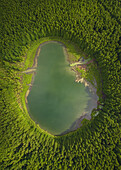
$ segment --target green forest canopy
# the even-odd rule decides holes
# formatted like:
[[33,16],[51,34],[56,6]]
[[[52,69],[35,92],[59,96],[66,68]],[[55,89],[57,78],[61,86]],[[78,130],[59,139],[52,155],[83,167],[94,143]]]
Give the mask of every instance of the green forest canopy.
[[[18,0],[1,0],[0,7],[1,14],[0,17],[0,38],[0,62],[1,70],[0,77],[0,92],[1,96],[0,105],[1,112],[0,121],[0,169],[83,169],[121,169],[121,2],[117,0],[103,1],[105,0],[73,0],[54,0],[50,1],[46,0]],[[27,79],[27,75],[22,76],[21,72],[24,66],[24,62],[27,50],[32,48],[32,44],[44,37],[60,37],[64,40],[68,40],[73,43],[78,44],[79,48],[89,56],[93,57],[97,62],[101,74],[103,86],[103,94],[104,98],[101,99],[104,104],[103,108],[95,118],[81,128],[76,131],[60,137],[55,137],[47,133],[41,129],[32,121],[21,103],[24,98],[27,88],[26,83],[32,80],[30,75]]]

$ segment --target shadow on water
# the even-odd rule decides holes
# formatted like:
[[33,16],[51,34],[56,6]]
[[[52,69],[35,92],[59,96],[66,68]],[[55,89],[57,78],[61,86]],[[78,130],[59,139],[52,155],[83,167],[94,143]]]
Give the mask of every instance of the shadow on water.
[[88,86],[87,88],[86,86],[85,90],[88,94],[91,99],[89,100],[88,101],[86,109],[85,107],[85,112],[82,114],[84,115],[82,115],[75,121],[73,123],[70,127],[71,128],[69,128],[60,134],[58,135],[54,135],[57,136],[61,136],[66,134],[70,132],[72,132],[76,130],[82,126],[82,123],[81,123],[83,119],[85,119],[90,120],[91,118],[91,113],[93,109],[97,107],[97,105],[98,97],[96,93],[96,89],[94,89],[93,93]]

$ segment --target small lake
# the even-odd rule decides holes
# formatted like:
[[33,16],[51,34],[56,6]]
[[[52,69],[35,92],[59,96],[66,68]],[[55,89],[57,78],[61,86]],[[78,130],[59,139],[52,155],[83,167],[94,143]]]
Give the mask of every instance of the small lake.
[[64,46],[60,43],[53,42],[49,42],[41,45],[41,49],[40,54],[38,58],[38,64],[36,72],[34,79],[33,85],[27,99],[28,99],[28,107],[30,115],[33,120],[40,125],[41,128],[45,130],[54,135],[58,135],[69,129],[72,125],[79,117],[85,113],[90,113],[92,109],[97,106],[97,100],[96,95],[94,95],[81,83],[75,83],[75,73],[71,69],[64,53]]

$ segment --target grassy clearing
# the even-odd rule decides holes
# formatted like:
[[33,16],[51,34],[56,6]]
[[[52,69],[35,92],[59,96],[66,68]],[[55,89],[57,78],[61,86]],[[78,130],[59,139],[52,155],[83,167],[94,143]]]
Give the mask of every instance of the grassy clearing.
[[20,93],[22,106],[23,109],[25,114],[29,114],[28,113],[25,101],[25,97],[26,93],[29,88],[30,87],[26,84],[30,84],[32,79],[33,74],[23,74],[22,88],[22,92]]

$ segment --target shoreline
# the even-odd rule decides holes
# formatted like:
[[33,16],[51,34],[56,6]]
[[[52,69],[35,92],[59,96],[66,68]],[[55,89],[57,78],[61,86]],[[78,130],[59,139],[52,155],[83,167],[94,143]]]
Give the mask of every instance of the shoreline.
[[[34,74],[32,76],[32,80],[30,84],[29,83],[29,88],[26,93],[25,96],[25,102],[27,106],[28,102],[27,98],[31,90],[34,80],[34,79],[36,72],[37,64],[37,60],[41,51],[41,47],[46,44],[53,42],[55,43],[59,43],[64,47],[62,48],[66,49],[66,47],[62,42],[58,41],[50,40],[51,41],[47,41],[40,44],[36,51],[36,53],[34,59],[33,66],[30,68],[26,68],[28,69],[24,71],[21,73],[31,74],[29,73]],[[67,55],[69,54],[65,55],[65,58]]]
[[[23,72],[24,73],[28,74],[31,73],[33,74],[32,77],[31,83],[29,84],[29,88],[26,93],[25,96],[25,101],[27,109],[28,111],[28,105],[27,107],[28,102],[27,98],[30,92],[34,81],[34,77],[36,73],[36,70],[35,68],[37,67],[37,59],[40,53],[41,49],[41,45],[39,45],[39,47],[37,49],[34,59],[33,66],[30,68],[26,68],[28,69]],[[35,70],[34,71],[30,71],[28,70],[33,70],[34,68]]]
[[60,136],[68,134],[71,132],[73,132],[80,128],[83,124],[81,123],[83,119],[91,120],[89,119],[91,119],[91,115],[85,114],[81,116],[75,121],[73,123],[70,127],[71,128],[69,128],[60,134],[58,135],[54,135],[56,136]]
[[[34,80],[35,74],[36,74],[37,60],[39,55],[41,51],[41,47],[44,45],[52,42],[61,44],[62,46],[65,57],[65,59],[70,65],[71,61],[69,60],[69,56],[66,45],[65,46],[62,42],[58,41],[50,40],[51,41],[47,41],[40,44],[36,51],[36,53],[34,59],[33,66],[30,68],[26,68],[28,69],[23,72],[24,73],[29,74],[29,73],[33,74],[32,77],[31,84],[30,82],[29,87],[25,95],[25,99],[26,107],[31,118],[31,114],[29,112],[28,106],[28,102],[27,98],[31,90]],[[71,126],[71,127],[60,134],[58,135],[53,135],[56,136],[61,136],[69,133],[75,131],[82,126],[82,123],[81,123],[83,119],[85,119],[90,120],[91,118],[91,114],[92,110],[90,113],[85,113],[78,118],[77,119]],[[80,74],[75,68],[74,66],[74,68],[70,68],[74,73],[75,71],[75,82],[79,83],[83,83],[86,88],[88,85],[89,91],[91,91],[91,92],[96,94],[97,89],[89,82],[88,82],[83,78],[82,78]],[[45,130],[43,129],[42,129],[40,123],[39,125],[42,130]],[[32,119],[37,125],[38,123],[36,122]],[[46,129],[45,131],[47,132]]]

